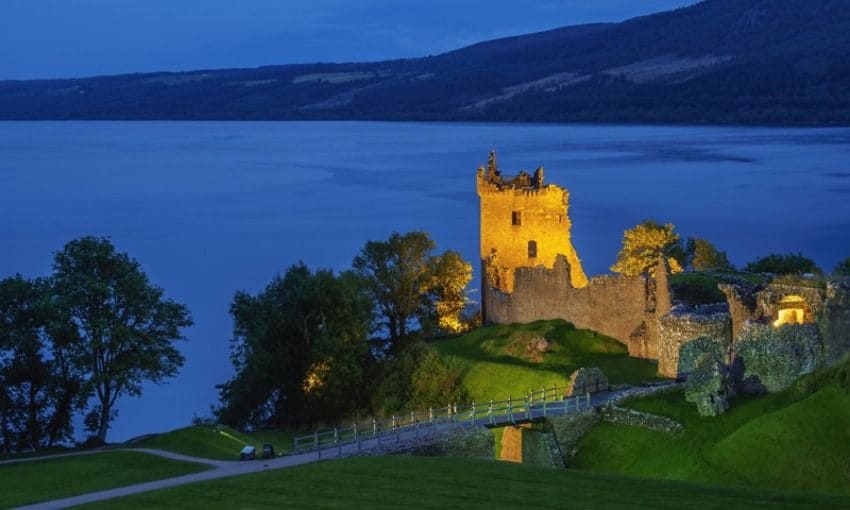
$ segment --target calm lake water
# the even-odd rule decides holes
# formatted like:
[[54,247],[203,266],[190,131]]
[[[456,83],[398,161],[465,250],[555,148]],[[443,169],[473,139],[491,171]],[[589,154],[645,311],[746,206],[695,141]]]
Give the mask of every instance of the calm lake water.
[[110,440],[187,425],[194,414],[206,414],[217,395],[214,386],[232,375],[227,353],[232,324],[227,309],[236,289],[257,292],[277,273],[302,259],[311,267],[346,268],[366,240],[386,238],[392,231],[427,230],[441,248],[459,250],[471,262],[478,259],[475,171],[495,148],[504,174],[545,166],[547,180],[570,189],[574,242],[589,274],[603,273],[614,261],[623,230],[647,218],[674,223],[681,234],[710,238],[738,265],[769,252],[804,252],[828,270],[850,253],[850,129],[787,129],[324,122],[237,123],[233,122],[66,122],[62,123],[0,123],[0,277],[48,275],[53,253],[77,235],[105,235],[140,261],[150,277],[174,299],[189,304],[196,322],[182,348],[188,360],[179,377],[165,385],[148,387],[141,399],[124,399]]

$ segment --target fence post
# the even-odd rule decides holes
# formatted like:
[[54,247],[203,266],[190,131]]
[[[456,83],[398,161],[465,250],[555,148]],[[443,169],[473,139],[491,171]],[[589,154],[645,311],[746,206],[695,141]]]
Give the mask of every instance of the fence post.
[[543,417],[546,418],[547,416],[547,402],[544,398],[543,403]]
[[533,393],[533,389],[529,391],[527,399],[528,402],[526,403],[530,403],[532,405],[533,405],[534,399]]
[[489,402],[487,414],[488,414],[488,421],[491,425],[495,424],[495,420],[493,414],[493,399],[491,398]]
[[431,408],[430,406],[428,410],[429,414],[429,423],[432,423],[434,420],[434,414],[432,406]]
[[471,424],[474,428],[475,424],[476,406],[476,405],[474,400],[472,401],[471,412]]
[[587,402],[587,408],[589,409],[592,407],[591,402],[591,394],[589,393],[586,394]]
[[526,399],[525,404],[527,418],[529,421],[533,421],[533,416],[529,399]]
[[379,447],[381,443],[380,438],[380,434],[378,433],[377,422],[375,418],[373,418],[372,423],[373,437],[377,439],[377,444]]
[[318,431],[314,431],[314,447],[317,451],[318,459],[321,460],[321,445],[319,440]]
[[339,433],[338,428],[334,428],[334,440],[338,450],[338,456],[341,456],[342,452],[342,445],[339,439]]
[[512,397],[509,395],[507,406],[507,410],[508,418],[511,423],[515,423],[512,412]]
[[356,422],[354,422],[353,427],[353,432],[355,441],[357,445],[357,451],[360,452],[361,450],[361,443],[358,430],[358,426]]

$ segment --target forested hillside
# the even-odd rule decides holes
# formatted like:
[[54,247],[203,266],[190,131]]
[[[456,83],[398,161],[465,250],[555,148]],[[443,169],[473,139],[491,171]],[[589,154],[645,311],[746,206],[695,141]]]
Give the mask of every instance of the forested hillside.
[[0,119],[323,119],[584,121],[795,124],[842,124],[850,121],[850,4],[842,0],[707,0],[693,6],[613,24],[583,25],[485,42],[437,56],[384,62],[269,66],[260,68],[124,75],[68,80],[0,81]]

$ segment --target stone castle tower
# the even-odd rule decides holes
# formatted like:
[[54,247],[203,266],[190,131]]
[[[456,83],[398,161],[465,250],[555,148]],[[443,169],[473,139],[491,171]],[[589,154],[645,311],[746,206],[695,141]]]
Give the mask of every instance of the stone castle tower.
[[483,288],[493,288],[505,293],[513,293],[515,269],[542,266],[552,270],[559,255],[564,256],[569,265],[570,283],[573,288],[585,287],[588,281],[571,241],[571,224],[568,214],[568,191],[556,185],[544,185],[543,169],[539,168],[531,175],[523,171],[513,178],[503,177],[497,167],[495,152],[490,152],[487,168],[479,168],[477,174],[477,192],[480,198],[480,247],[481,251]]

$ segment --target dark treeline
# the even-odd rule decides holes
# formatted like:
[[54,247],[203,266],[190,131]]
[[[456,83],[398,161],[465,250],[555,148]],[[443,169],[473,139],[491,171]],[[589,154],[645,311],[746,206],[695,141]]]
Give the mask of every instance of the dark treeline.
[[290,65],[177,73],[132,74],[76,79],[0,82],[0,119],[175,119],[270,120],[320,119],[690,123],[751,124],[848,124],[850,115],[850,7],[838,0],[706,0],[689,7],[617,23],[577,26],[484,42],[436,56],[369,63]]
[[338,273],[326,270],[312,271],[304,263],[293,266],[256,295],[238,292],[231,307],[235,329],[230,352],[236,376],[220,386],[221,406],[215,411],[219,420],[233,427],[277,428],[332,422],[357,415],[390,413],[406,407],[459,399],[458,375],[449,362],[440,359],[420,343],[427,337],[461,332],[475,320],[462,315],[467,304],[466,287],[471,279],[472,267],[453,251],[434,255],[435,243],[424,233],[393,234],[387,241],[369,241],[353,262],[352,269]]
[[162,290],[149,282],[138,262],[117,251],[108,239],[85,237],[70,242],[55,256],[53,273],[47,277],[29,280],[18,275],[0,281],[0,451],[32,450],[66,444],[74,439],[73,417],[82,414],[92,444],[104,444],[110,424],[117,416],[116,401],[123,395],[139,396],[143,380],[161,381],[176,374],[184,360],[172,342],[183,338],[180,330],[192,324],[186,307],[165,298]]

